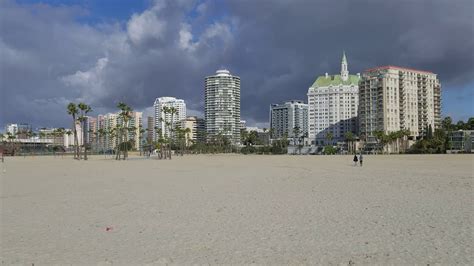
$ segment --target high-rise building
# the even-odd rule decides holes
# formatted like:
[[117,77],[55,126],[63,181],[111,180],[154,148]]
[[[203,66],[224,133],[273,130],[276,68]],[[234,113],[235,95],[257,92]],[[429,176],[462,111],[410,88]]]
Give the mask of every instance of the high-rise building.
[[88,116],[86,118],[85,124],[86,128],[85,129],[84,128],[86,137],[85,139],[90,146],[93,146],[96,141],[98,125],[97,124],[97,118],[96,118]]
[[374,131],[383,131],[386,133],[402,130],[410,130],[410,137],[417,137],[426,135],[428,129],[431,125],[432,130],[439,128],[441,120],[441,86],[436,74],[431,72],[393,66],[384,66],[367,70],[363,74],[359,84],[359,112],[360,134],[367,137],[372,136]]
[[204,136],[205,138],[205,120],[201,118],[199,118],[195,116],[188,116],[185,120],[181,121],[181,128],[185,129],[187,128],[191,129],[189,133],[187,133],[186,140],[186,145],[188,146],[194,143],[200,142],[204,142],[205,141]]
[[123,125],[123,120],[119,113],[111,113],[104,115],[99,115],[97,119],[98,131],[98,142],[97,148],[101,150],[110,150],[115,149],[118,144],[119,140],[118,135],[117,125],[122,126],[128,127],[128,140],[133,140],[133,149],[139,150],[142,145],[142,140],[143,132],[141,132],[143,128],[142,119],[142,112],[131,112],[130,117],[128,121],[128,125]]
[[33,130],[32,129],[31,125],[25,123],[22,123],[18,124],[7,124],[5,128],[5,133],[9,133],[16,136],[17,139],[24,139],[28,138],[29,133]]
[[220,134],[224,135],[230,140],[232,144],[236,145],[240,144],[240,131],[241,127],[240,122],[240,77],[231,75],[228,70],[218,70],[215,75],[209,76],[205,78],[205,116],[207,136],[208,140],[211,140]]
[[308,132],[308,105],[301,101],[292,100],[294,101],[289,101],[282,104],[272,104],[270,107],[270,117],[271,139],[277,139],[281,138],[285,135],[290,138],[307,136]]
[[[173,97],[160,97],[155,100],[154,105],[155,114],[154,119],[154,123],[156,128],[154,140],[157,140],[159,131],[163,136],[171,136],[171,129],[180,124],[180,122],[186,118],[186,105],[183,99],[177,99]],[[175,108],[177,112],[175,113],[166,113],[164,108]]]
[[109,113],[107,114],[98,116],[99,140],[99,149],[105,151],[114,149],[117,143],[117,139],[114,133],[117,123],[118,115],[113,113]]
[[147,134],[146,139],[148,143],[151,143],[153,141],[154,137],[154,118],[152,116],[148,116],[147,119]]
[[[328,75],[328,72],[323,76],[319,76],[313,84],[308,90],[309,122],[309,138],[312,144],[317,145],[327,143],[331,138],[333,143],[343,140],[346,132],[352,132],[355,136],[357,133],[358,125],[357,120],[359,99],[358,96],[358,87],[360,74],[354,75],[349,75],[347,59],[344,52],[341,64],[341,70],[339,75]],[[331,135],[333,137],[328,139]]]
[[143,134],[143,123],[142,119],[143,113],[141,112],[132,112],[131,117],[129,121],[129,128],[134,128],[134,130],[129,132],[129,139],[133,140],[134,148],[134,149],[139,150],[140,150],[142,146]]

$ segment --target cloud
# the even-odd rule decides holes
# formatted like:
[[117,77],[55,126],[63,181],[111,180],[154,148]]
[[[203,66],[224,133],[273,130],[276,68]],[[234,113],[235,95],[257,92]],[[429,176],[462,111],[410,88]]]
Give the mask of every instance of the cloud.
[[374,66],[390,64],[430,70],[439,74],[445,92],[456,94],[455,88],[474,84],[474,62],[472,50],[474,46],[473,1],[462,0],[406,1],[397,2],[375,1],[288,1],[284,0],[266,1],[233,0],[225,1],[203,0],[166,0],[152,1],[147,9],[130,15],[128,20],[96,23],[87,22],[91,11],[78,6],[35,4],[19,4],[10,0],[0,1],[0,125],[11,122],[29,122],[36,126],[66,126],[70,123],[64,107],[70,101],[85,101],[92,104],[96,113],[114,111],[118,101],[125,101],[138,110],[147,110],[158,96],[172,96],[185,99],[188,107],[196,114],[202,114],[204,99],[204,77],[214,73],[219,67],[225,67],[241,77],[242,117],[252,125],[267,123],[269,104],[292,99],[306,100],[307,89],[318,75],[338,72],[341,54],[344,49],[348,56],[350,73],[355,73]]
[[161,9],[152,8],[152,10],[148,10],[140,14],[134,14],[128,23],[127,32],[130,39],[133,43],[137,45],[141,43],[150,39],[154,39],[158,40],[164,38],[164,32],[166,28],[166,21],[159,19],[156,13]]

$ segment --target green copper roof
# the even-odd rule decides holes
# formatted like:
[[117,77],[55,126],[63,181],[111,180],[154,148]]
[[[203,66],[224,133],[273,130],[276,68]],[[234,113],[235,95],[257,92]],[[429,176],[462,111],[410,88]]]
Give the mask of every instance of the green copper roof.
[[349,75],[349,78],[345,81],[342,80],[341,75],[328,75],[328,77],[324,76],[319,76],[316,80],[311,87],[315,88],[318,87],[323,87],[333,85],[331,86],[346,85],[353,85],[358,86],[359,80],[359,76],[355,75]]

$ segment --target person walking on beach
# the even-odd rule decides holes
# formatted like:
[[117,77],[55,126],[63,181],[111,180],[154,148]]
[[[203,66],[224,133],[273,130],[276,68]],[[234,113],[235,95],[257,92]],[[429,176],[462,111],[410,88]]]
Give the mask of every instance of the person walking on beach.
[[357,163],[358,159],[356,154],[355,154],[353,159],[354,163],[354,166],[357,166]]
[[363,162],[363,157],[362,153],[360,153],[359,158],[360,165],[362,168]]

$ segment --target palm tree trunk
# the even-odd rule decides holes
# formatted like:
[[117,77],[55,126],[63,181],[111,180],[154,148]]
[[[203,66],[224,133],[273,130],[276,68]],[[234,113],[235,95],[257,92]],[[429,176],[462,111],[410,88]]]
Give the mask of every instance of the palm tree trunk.
[[74,136],[75,150],[74,159],[79,159],[79,152],[78,141],[76,125],[76,121],[75,114],[73,114],[73,128]]
[[83,139],[84,155],[84,160],[87,160],[87,148],[86,133],[85,128],[86,128],[85,126],[86,122],[84,119],[83,124]]

